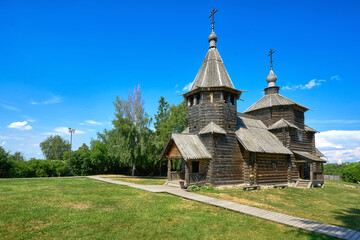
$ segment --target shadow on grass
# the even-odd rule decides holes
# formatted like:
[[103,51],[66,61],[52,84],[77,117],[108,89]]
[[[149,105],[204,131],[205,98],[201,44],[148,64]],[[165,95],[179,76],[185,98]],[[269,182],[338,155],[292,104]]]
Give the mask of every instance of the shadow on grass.
[[336,214],[335,219],[342,221],[345,227],[359,231],[360,231],[360,209],[354,208],[349,208],[341,211],[341,213],[338,212],[340,211],[336,211],[335,214]]

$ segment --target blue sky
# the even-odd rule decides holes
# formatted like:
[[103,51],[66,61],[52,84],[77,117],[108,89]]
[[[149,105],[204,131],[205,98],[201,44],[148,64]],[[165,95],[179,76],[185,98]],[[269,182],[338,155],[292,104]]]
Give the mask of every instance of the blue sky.
[[242,95],[243,102],[238,103],[238,112],[243,111],[263,96],[262,90],[266,87],[266,77],[269,71],[269,61],[267,54],[270,48],[274,49],[274,71],[278,78],[277,85],[282,87],[281,94],[312,109],[306,113],[306,124],[321,132],[317,139],[317,146],[328,155],[330,162],[360,160],[359,66],[360,62],[360,1],[165,1],[0,1],[0,145],[11,152],[20,151],[27,157],[43,157],[38,144],[51,134],[57,133],[68,139],[65,129],[71,127],[77,129],[73,140],[74,149],[96,137],[96,132],[111,127],[114,110],[113,105],[116,95],[123,97],[136,85],[141,85],[146,111],[151,115],[155,114],[160,96],[164,96],[169,103],[178,104],[182,99],[181,95],[185,86],[193,81],[207,52],[208,45],[207,38],[211,31],[209,15],[212,7],[219,9],[215,17],[215,31],[218,37],[217,46],[230,76],[236,88],[249,91]]

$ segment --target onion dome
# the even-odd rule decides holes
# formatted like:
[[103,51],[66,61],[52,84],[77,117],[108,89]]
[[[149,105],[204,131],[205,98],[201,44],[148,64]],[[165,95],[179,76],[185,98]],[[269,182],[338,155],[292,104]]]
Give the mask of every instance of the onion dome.
[[213,30],[212,32],[208,38],[208,40],[210,44],[210,48],[212,47],[216,47],[217,37],[217,36],[214,32]]
[[277,77],[274,73],[272,69],[271,69],[269,74],[266,79],[267,83],[268,83],[268,87],[274,87],[277,79]]

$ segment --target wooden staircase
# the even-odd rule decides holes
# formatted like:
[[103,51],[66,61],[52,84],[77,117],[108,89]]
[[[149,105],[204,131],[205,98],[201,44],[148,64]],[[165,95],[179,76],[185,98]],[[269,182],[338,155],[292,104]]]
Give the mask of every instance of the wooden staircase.
[[298,188],[311,188],[312,184],[313,183],[309,180],[299,179],[296,183],[295,187]]

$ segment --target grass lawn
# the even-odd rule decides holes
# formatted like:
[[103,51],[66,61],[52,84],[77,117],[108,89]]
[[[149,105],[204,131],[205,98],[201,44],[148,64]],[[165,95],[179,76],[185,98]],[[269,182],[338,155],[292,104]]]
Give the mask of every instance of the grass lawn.
[[183,199],[172,195],[152,193],[124,186],[101,182],[86,178],[50,178],[48,179],[14,179],[0,180],[0,239],[221,239],[332,239],[332,238],[293,228],[219,208]]
[[[356,230],[360,230],[360,189],[349,188],[336,185],[340,182],[326,181],[324,188],[301,189],[297,188],[279,189],[264,189],[252,191],[244,191],[238,188],[218,189],[198,193],[218,198],[228,200],[247,205],[274,211],[321,222],[340,226]],[[341,182],[343,185],[348,183]]]

